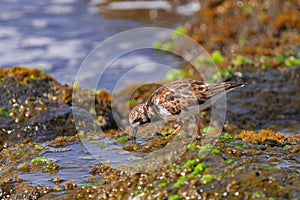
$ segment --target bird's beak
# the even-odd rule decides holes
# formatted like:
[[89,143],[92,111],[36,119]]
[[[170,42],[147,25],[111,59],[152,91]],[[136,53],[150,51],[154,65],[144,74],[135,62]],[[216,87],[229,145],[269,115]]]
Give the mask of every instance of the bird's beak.
[[136,136],[138,127],[133,127],[132,135],[134,140],[136,140]]

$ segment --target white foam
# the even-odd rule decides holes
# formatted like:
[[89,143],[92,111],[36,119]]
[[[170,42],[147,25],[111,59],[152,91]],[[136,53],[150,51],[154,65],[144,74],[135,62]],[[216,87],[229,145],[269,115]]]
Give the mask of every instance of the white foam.
[[51,14],[62,15],[67,15],[73,13],[74,13],[75,9],[73,6],[59,5],[51,5],[47,7],[46,6],[45,13]]
[[121,2],[113,2],[109,4],[109,9],[114,10],[130,10],[143,9],[147,10],[152,9],[159,9],[169,11],[171,11],[172,7],[170,3],[166,1],[123,1]]

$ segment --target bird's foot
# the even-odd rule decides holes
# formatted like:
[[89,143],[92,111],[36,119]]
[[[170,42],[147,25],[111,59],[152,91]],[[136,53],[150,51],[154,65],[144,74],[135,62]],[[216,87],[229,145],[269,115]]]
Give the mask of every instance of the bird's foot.
[[173,135],[173,136],[178,134],[182,127],[182,125],[179,125],[174,131],[171,135]]
[[133,135],[132,139],[131,143],[132,141],[132,145],[136,145],[137,143],[135,135],[134,137]]
[[178,125],[176,129],[175,128],[175,132],[174,130],[171,135],[173,136],[178,134],[181,129],[182,129],[183,125],[182,119],[181,116],[178,120]]
[[198,135],[197,135],[193,138],[197,141],[201,141],[202,139],[202,137]]

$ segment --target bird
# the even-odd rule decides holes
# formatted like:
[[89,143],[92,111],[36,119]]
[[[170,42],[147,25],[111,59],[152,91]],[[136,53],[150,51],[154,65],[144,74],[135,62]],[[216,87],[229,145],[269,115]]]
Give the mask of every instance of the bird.
[[205,108],[210,107],[212,103],[223,95],[225,91],[244,86],[245,82],[241,80],[242,79],[209,84],[205,81],[180,79],[181,80],[176,80],[167,84],[163,85],[153,92],[145,102],[137,105],[129,111],[129,122],[133,129],[132,134],[135,141],[138,127],[149,125],[147,124],[161,120],[168,121],[178,121],[179,125],[171,135],[176,135],[180,131],[183,125],[182,120],[183,116],[187,115],[195,110],[198,111],[204,110]]

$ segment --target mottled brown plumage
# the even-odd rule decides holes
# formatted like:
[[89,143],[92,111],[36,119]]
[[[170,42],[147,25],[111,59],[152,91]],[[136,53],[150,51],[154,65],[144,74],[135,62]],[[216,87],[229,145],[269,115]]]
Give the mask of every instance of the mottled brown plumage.
[[189,112],[189,109],[198,105],[203,105],[203,110],[206,104],[206,108],[210,100],[223,92],[232,88],[235,88],[243,85],[243,81],[232,81],[220,83],[212,84],[208,84],[204,81],[190,80],[178,80],[164,85],[159,88],[149,97],[145,103],[138,105],[131,110],[129,114],[129,120],[130,124],[134,127],[134,135],[136,131],[136,127],[145,125],[151,122],[162,120],[174,120],[178,119],[180,115],[184,112]]

